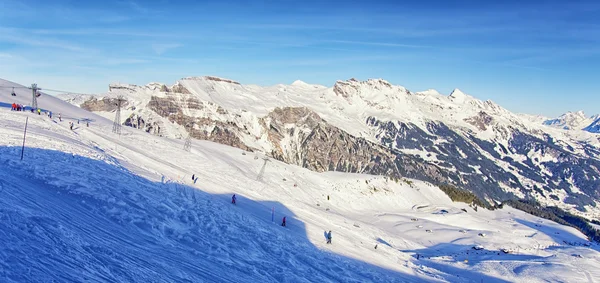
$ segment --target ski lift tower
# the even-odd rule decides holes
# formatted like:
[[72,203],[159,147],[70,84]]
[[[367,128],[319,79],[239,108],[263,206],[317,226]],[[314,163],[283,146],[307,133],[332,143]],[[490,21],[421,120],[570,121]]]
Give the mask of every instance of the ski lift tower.
[[34,84],[31,85],[32,93],[32,101],[31,106],[33,109],[37,109],[38,107],[37,98],[38,90],[42,90],[36,86],[38,85],[34,83]]
[[188,133],[187,137],[184,144],[184,150],[188,152],[192,151],[191,150],[192,141],[191,140],[191,133],[192,127],[189,125],[191,124],[187,124],[185,128]]
[[257,181],[262,181],[262,180],[265,170],[267,163],[269,160],[269,158],[265,156],[263,159],[264,161],[263,165],[257,177]]
[[125,100],[123,96],[118,96],[117,99],[116,103],[115,103],[117,107],[114,121],[113,126],[113,133],[115,133],[119,135],[121,134],[121,109],[123,101]]

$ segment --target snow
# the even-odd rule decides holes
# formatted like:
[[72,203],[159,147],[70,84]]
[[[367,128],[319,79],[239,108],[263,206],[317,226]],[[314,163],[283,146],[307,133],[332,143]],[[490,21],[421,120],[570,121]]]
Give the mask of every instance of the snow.
[[[13,102],[28,103],[27,88],[12,98],[4,89],[0,89],[0,186],[0,243],[0,278],[2,282],[58,281],[131,282],[448,282],[589,282],[600,277],[598,246],[584,247],[585,237],[576,230],[508,208],[494,211],[474,210],[465,204],[453,202],[435,186],[423,181],[404,179],[395,182],[384,177],[333,172],[318,173],[272,160],[267,163],[262,181],[257,181],[257,175],[263,165],[263,155],[204,141],[193,141],[191,153],[183,151],[183,140],[159,137],[124,126],[122,136],[112,134],[112,121],[78,108],[51,96],[40,96],[40,106],[64,117],[63,121],[25,112],[13,112],[7,106]],[[19,161],[25,117],[29,119],[24,161]],[[72,132],[67,123],[84,117],[92,120],[89,128],[79,124]],[[333,245],[325,244],[323,233],[331,229],[333,236]],[[238,195],[238,205],[229,204],[232,193]],[[278,224],[283,216],[287,217],[287,228]],[[199,178],[195,184],[191,179],[192,173]],[[275,224],[271,220],[271,210],[275,212]],[[484,247],[479,251],[472,251],[473,246]],[[511,250],[505,255],[500,249]]]
[[459,104],[464,102],[469,96],[458,89],[454,89],[449,96],[450,99],[454,102]]
[[559,128],[568,129],[566,130],[573,129],[581,129],[586,122],[587,118],[583,111],[572,113],[574,112],[568,112],[555,119],[544,121],[544,124],[547,125]]

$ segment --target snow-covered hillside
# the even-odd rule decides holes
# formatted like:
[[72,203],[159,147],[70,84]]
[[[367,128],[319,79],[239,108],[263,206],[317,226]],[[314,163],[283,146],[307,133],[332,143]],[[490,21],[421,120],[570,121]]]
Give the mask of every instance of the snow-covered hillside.
[[[39,97],[40,107],[53,112],[54,117],[10,110],[10,103],[28,104],[28,89],[20,90],[14,98],[4,89],[0,89],[0,219],[0,277],[2,282],[59,281],[132,282],[491,282],[591,282],[600,276],[600,254],[596,243],[587,248],[585,237],[576,230],[508,208],[494,211],[474,210],[466,204],[452,202],[436,187],[426,182],[404,178],[397,181],[381,176],[332,172],[319,173],[271,159],[264,161],[265,155],[206,141],[194,141],[190,152],[183,151],[183,140],[157,136],[131,128],[124,128],[121,136],[113,135],[111,121],[49,96]],[[20,157],[24,126],[27,116],[29,120],[23,162]],[[325,244],[324,232],[332,230],[333,245]],[[89,128],[76,122],[83,119],[91,120]],[[237,205],[230,204],[231,194],[238,195]],[[286,215],[288,227],[278,225]],[[67,122],[75,122],[75,128],[70,130]],[[61,113],[63,121],[58,121],[56,113]]]

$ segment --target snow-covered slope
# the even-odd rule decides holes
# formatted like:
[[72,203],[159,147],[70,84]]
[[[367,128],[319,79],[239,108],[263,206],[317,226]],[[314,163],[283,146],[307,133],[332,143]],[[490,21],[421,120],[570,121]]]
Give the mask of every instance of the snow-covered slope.
[[590,124],[586,127],[583,129],[586,131],[594,133],[600,133],[600,115],[597,115],[591,118],[595,118],[591,124]]
[[[5,282],[54,281],[145,282],[430,282],[584,282],[599,278],[600,256],[597,244],[585,248],[586,238],[575,229],[537,218],[509,208],[494,211],[474,210],[466,204],[453,203],[437,187],[422,181],[406,179],[394,181],[386,177],[336,172],[319,173],[274,160],[264,161],[264,155],[206,141],[194,141],[190,152],[183,151],[183,140],[160,137],[125,127],[121,136],[113,135],[111,122],[49,96],[40,101],[40,107],[63,115],[63,121],[25,112],[10,111],[8,107],[0,107],[0,225],[0,278]],[[25,117],[29,119],[24,159],[19,161]],[[81,125],[70,131],[67,122],[91,118],[90,128]],[[0,88],[0,100],[7,106],[12,98]],[[326,245],[323,233],[332,230],[333,245]],[[229,204],[233,193],[238,195],[237,205]],[[278,221],[287,216],[287,227],[281,227]],[[199,179],[192,182],[192,174]]]

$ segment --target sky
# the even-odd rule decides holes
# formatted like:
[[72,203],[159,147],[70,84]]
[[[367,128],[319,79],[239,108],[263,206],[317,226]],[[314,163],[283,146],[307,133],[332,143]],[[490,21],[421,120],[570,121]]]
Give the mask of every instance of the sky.
[[158,82],[170,84],[183,77],[210,75],[228,78],[247,84],[270,85],[298,80],[332,87],[336,80],[380,78],[415,92],[433,88],[446,95],[455,88],[483,100],[489,99],[514,112],[557,116],[565,112],[583,110],[589,115],[600,113],[600,1],[316,1],[312,0],[202,1],[135,0],[105,1],[60,1],[0,0],[0,78],[26,85],[36,82],[41,87],[84,93],[105,93],[112,82],[143,84]]

